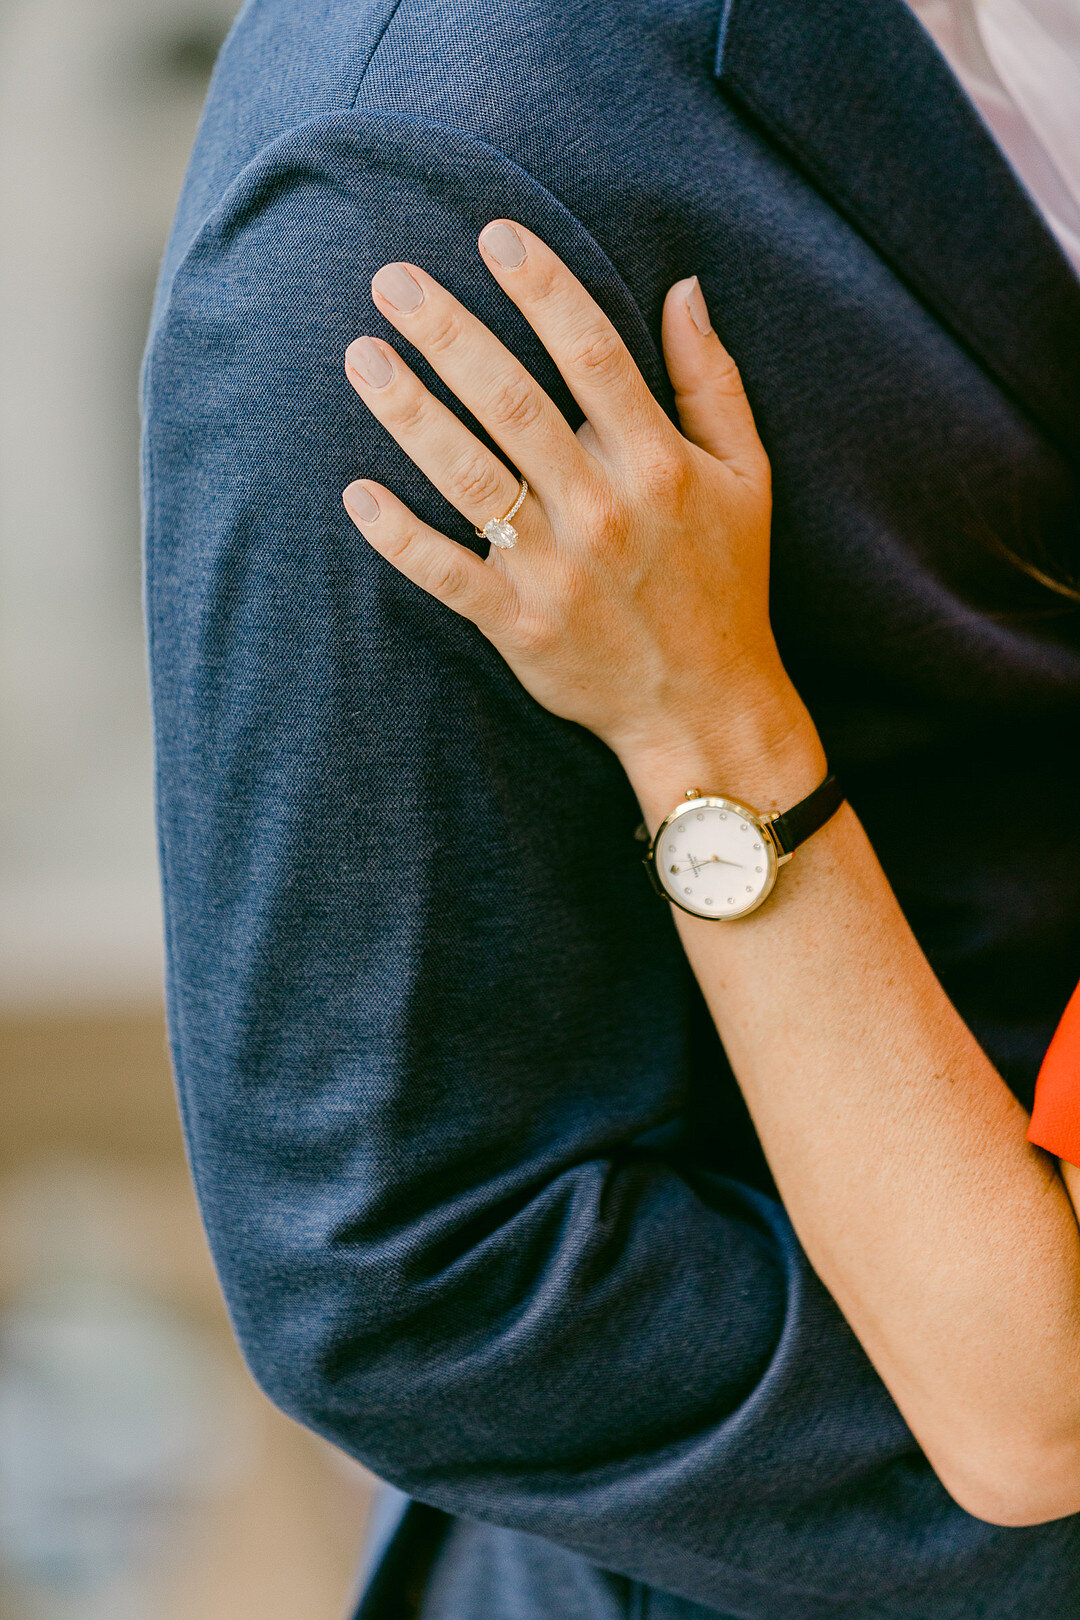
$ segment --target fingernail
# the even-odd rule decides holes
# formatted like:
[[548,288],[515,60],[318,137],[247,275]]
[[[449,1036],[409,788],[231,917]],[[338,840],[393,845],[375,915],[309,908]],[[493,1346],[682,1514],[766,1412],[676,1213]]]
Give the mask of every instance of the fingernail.
[[712,329],[708,309],[699,284],[698,278],[694,276],[685,296],[686,307],[692,321],[700,333],[704,335],[710,333]]
[[363,337],[354,341],[348,346],[345,356],[346,364],[358,373],[362,380],[371,386],[377,388],[385,387],[393,378],[393,367],[383,351],[368,337]]
[[516,268],[524,262],[527,255],[524,243],[515,230],[509,225],[500,222],[489,225],[481,232],[480,241],[485,251],[496,263],[505,268]]
[[378,518],[380,509],[376,500],[366,488],[357,481],[347,487],[343,493],[343,501],[348,511],[358,522],[369,523]]
[[411,312],[420,307],[424,297],[422,288],[402,265],[392,264],[380,268],[373,279],[373,288],[393,307],[402,312]]

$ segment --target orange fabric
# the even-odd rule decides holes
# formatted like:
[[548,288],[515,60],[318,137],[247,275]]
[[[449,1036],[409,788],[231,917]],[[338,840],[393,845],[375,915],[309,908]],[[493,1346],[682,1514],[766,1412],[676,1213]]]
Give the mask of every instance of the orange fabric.
[[1080,986],[1071,999],[1046,1054],[1038,1077],[1028,1140],[1080,1168]]

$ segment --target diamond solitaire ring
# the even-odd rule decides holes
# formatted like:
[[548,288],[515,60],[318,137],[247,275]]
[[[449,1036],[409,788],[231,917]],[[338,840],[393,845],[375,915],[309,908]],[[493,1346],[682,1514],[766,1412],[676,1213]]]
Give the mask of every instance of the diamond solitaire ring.
[[501,518],[489,520],[482,529],[474,526],[477,536],[487,538],[492,545],[504,549],[513,547],[518,539],[517,531],[510,521],[522,505],[528,493],[528,485],[522,477],[520,491],[510,510]]

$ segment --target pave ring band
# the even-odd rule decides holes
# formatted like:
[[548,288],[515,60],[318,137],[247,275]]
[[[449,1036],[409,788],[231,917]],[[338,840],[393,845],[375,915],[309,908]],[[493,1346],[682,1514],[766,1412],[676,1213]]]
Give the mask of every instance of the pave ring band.
[[474,526],[476,535],[488,539],[493,546],[506,549],[514,546],[518,539],[518,534],[511,521],[522,505],[528,493],[528,484],[522,477],[520,490],[514,503],[504,517],[490,520],[481,528]]

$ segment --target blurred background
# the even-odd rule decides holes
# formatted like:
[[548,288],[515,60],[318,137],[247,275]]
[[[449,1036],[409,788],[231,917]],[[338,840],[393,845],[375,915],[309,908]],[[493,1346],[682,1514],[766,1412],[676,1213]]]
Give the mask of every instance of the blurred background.
[[256,1389],[233,1348],[184,1168],[165,1047],[149,735],[140,604],[136,385],[154,278],[210,70],[235,8],[228,0],[0,0],[0,879],[0,1618],[12,1620],[340,1620],[360,1548],[369,1489],[361,1471],[274,1411]]

